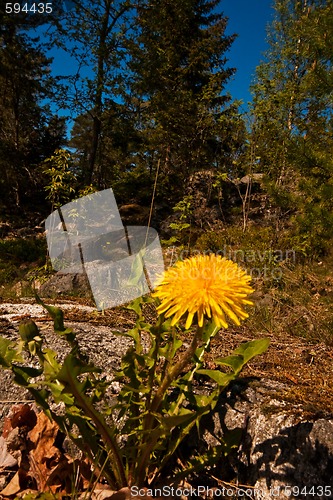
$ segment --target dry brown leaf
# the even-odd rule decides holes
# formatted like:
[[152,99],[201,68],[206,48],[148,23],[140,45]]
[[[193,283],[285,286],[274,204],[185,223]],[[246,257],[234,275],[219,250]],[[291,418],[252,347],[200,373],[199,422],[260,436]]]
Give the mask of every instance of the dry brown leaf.
[[28,429],[32,429],[36,425],[37,419],[36,414],[31,404],[21,404],[17,405],[13,405],[8,415],[4,420],[4,425],[2,435],[5,439],[13,429],[17,427],[25,427]]
[[0,493],[3,497],[9,497],[15,495],[21,490],[20,477],[19,471],[18,471],[11,480],[8,484]]
[[51,470],[47,480],[47,486],[54,491],[59,491],[62,489],[66,489],[69,493],[71,490],[75,481],[75,487],[81,491],[87,488],[92,483],[85,478],[85,468],[89,469],[91,478],[92,474],[87,464],[82,461],[75,460],[64,454],[62,454],[59,463]]
[[0,437],[0,473],[4,470],[9,468],[14,467],[18,464],[17,460],[8,452],[6,440],[5,441],[4,437]]
[[4,490],[6,496],[16,495],[24,490],[29,486],[35,488],[40,492],[46,491],[51,492],[56,496],[62,497],[72,490],[74,480],[80,492],[89,487],[94,481],[94,475],[89,464],[81,460],[75,460],[63,453],[55,442],[59,442],[59,426],[53,422],[43,413],[36,413],[34,408],[29,405],[17,405],[12,408],[6,423],[4,435],[0,439],[0,471],[10,467],[15,467],[19,470]]
[[[42,492],[44,491],[49,477],[53,470],[58,464],[62,455],[60,450],[54,445],[59,429],[55,422],[51,422],[47,416],[43,413],[39,413],[37,416],[37,422],[34,428],[28,433],[28,437],[34,447],[29,453],[28,457],[30,465],[30,469],[29,473],[36,481],[38,490]],[[49,491],[49,486],[47,488]]]

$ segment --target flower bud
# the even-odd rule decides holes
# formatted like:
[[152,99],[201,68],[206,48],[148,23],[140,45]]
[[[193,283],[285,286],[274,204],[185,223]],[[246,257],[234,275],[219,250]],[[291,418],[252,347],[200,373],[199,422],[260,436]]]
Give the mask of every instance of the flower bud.
[[24,321],[20,323],[19,328],[19,334],[22,340],[28,342],[32,340],[37,336],[39,335],[39,331],[37,326],[34,321],[33,321],[29,319]]

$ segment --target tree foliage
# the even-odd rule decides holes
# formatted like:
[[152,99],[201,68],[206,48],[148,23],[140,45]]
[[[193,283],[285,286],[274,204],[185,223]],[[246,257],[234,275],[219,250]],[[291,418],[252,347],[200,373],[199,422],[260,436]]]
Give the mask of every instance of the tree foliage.
[[93,180],[101,189],[103,185],[103,141],[105,134],[104,112],[114,105],[119,99],[119,94],[124,83],[123,76],[125,53],[124,40],[131,21],[127,18],[132,8],[130,0],[98,0],[92,3],[87,1],[73,2],[73,9],[63,13],[54,18],[53,29],[48,32],[57,48],[67,52],[70,56],[75,69],[72,74],[64,79],[66,91],[64,95],[59,96],[62,104],[77,116],[83,114],[85,122],[89,122],[88,131],[84,135],[85,151],[80,160],[84,184],[90,184]]
[[195,171],[219,165],[233,134],[232,121],[227,119],[231,99],[224,90],[225,85],[235,70],[226,66],[226,54],[235,37],[225,35],[226,19],[217,11],[218,1],[204,1],[192,0],[180,1],[160,0],[156,2],[145,1],[140,3],[137,13],[137,29],[130,44],[132,78],[130,83],[131,103],[135,102],[139,119],[137,126],[141,132],[142,140],[141,162],[145,163],[147,169],[156,170],[157,163],[161,163],[160,184],[172,182],[173,186],[179,187],[178,194],[183,194],[190,175]]
[[[208,173],[215,191],[209,202],[195,196],[195,214],[211,210],[213,203],[224,222],[233,220],[231,197],[238,197],[243,213],[243,229],[246,229],[252,197],[250,184],[244,194],[238,181],[246,173],[264,173],[277,229],[292,227],[294,242],[302,252],[324,249],[326,238],[331,236],[333,187],[332,174],[332,106],[333,0],[275,0],[275,19],[269,29],[269,46],[265,60],[257,69],[256,83],[253,87],[252,126],[246,127],[237,102],[226,92],[226,85],[236,69],[228,67],[228,51],[236,35],[226,35],[227,20],[222,13],[223,4],[218,0],[99,0],[93,2],[73,0],[68,11],[60,7],[60,0],[53,3],[57,7],[45,26],[50,38],[44,34],[43,47],[38,39],[44,20],[37,16],[7,16],[0,9],[0,166],[3,174],[0,180],[0,195],[11,207],[40,198],[45,203],[45,186],[51,183],[40,167],[47,158],[57,158],[55,151],[64,147],[65,121],[54,112],[55,108],[68,110],[74,119],[69,145],[72,149],[69,173],[75,180],[75,193],[84,192],[86,187],[100,189],[112,187],[119,203],[129,202],[149,206],[154,188],[155,202],[169,211],[193,193],[196,174]],[[52,48],[66,52],[72,63],[71,74],[53,78],[52,61],[45,50]],[[226,189],[226,181],[236,189]]]
[[[79,147],[80,155],[79,159],[82,170],[89,171],[83,178],[87,181],[93,179],[100,187],[112,185],[117,193],[124,199],[136,198],[146,203],[151,196],[157,165],[161,166],[160,171],[158,195],[163,199],[168,194],[170,181],[176,184],[175,199],[182,197],[189,175],[195,170],[223,166],[232,148],[240,143],[239,124],[235,125],[234,118],[238,106],[229,104],[231,99],[223,90],[226,83],[235,70],[227,67],[226,53],[235,37],[225,35],[226,19],[218,12],[219,1],[200,1],[172,2],[163,0],[159,2],[140,2],[136,4],[113,2],[112,7],[119,15],[118,22],[109,27],[109,35],[114,42],[105,44],[102,54],[103,78],[98,85],[98,58],[95,52],[90,52],[95,63],[94,80],[90,81],[90,104],[76,121],[73,131],[71,144]],[[88,28],[83,37],[89,37],[89,42],[98,47],[97,30]],[[72,37],[80,42],[80,23],[76,25],[71,15]],[[91,163],[92,144],[96,144],[96,132],[98,128],[98,141],[94,169]],[[100,91],[99,104],[96,108],[96,88]],[[97,14],[88,9],[87,17]],[[87,124],[83,130],[81,123]]]
[[269,32],[269,41],[270,47],[266,55],[266,61],[257,68],[257,82],[254,87],[254,118],[253,139],[257,154],[260,159],[260,169],[267,174],[271,192],[275,198],[279,215],[290,215],[300,247],[306,252],[322,245],[318,242],[331,234],[332,223],[333,165],[331,152],[333,144],[332,133],[333,115],[332,84],[333,80],[332,61],[332,49],[333,5],[331,1],[293,0],[277,0],[275,4],[275,18]]
[[51,113],[49,106],[44,103],[46,99],[51,97],[53,91],[49,65],[51,61],[45,55],[37,39],[33,39],[22,30],[30,27],[23,24],[20,16],[1,16],[0,47],[0,167],[2,174],[0,181],[0,193],[2,199],[6,198],[10,200],[10,205],[19,206],[23,199],[39,191],[36,175],[38,164],[63,142],[65,130],[64,121]]

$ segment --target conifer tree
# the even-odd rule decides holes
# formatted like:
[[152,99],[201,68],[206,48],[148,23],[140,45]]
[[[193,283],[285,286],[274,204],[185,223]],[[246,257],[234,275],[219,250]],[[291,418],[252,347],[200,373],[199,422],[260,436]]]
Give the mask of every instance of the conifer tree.
[[[137,14],[137,32],[131,47],[131,63],[132,79],[130,83],[132,105],[135,101],[139,119],[137,127],[141,132],[143,147],[141,154],[142,161],[148,170],[154,170],[159,162],[161,174],[160,185],[164,181],[168,192],[171,182],[174,192],[180,195],[193,172],[223,164],[223,157],[233,134],[232,120],[227,119],[230,108],[230,98],[224,90],[224,86],[235,70],[226,66],[227,61],[226,54],[235,37],[225,35],[227,20],[221,12],[220,2],[216,0],[148,0],[139,2]],[[142,164],[136,163],[137,168],[142,168]]]
[[52,114],[48,106],[42,101],[52,96],[53,80],[50,76],[50,60],[46,57],[42,48],[38,43],[38,39],[33,39],[25,30],[34,27],[34,23],[28,21],[22,16],[1,13],[0,18],[0,118],[1,125],[0,132],[0,197],[3,203],[10,207],[18,207],[22,201],[35,198],[41,187],[38,183],[38,165],[57,148],[63,143],[65,131],[65,125],[63,120]]
[[257,155],[260,159],[258,168],[267,174],[270,188],[276,200],[278,217],[282,217],[288,224],[293,223],[298,249],[308,253],[321,247],[324,239],[330,235],[333,221],[332,217],[333,181],[333,138],[332,134],[333,112],[332,87],[333,79],[332,65],[333,59],[332,40],[333,18],[333,3],[329,0],[276,0],[275,5],[275,18],[269,30],[269,49],[266,55],[266,61],[257,68],[257,81],[253,88],[254,96],[254,126],[252,135]]

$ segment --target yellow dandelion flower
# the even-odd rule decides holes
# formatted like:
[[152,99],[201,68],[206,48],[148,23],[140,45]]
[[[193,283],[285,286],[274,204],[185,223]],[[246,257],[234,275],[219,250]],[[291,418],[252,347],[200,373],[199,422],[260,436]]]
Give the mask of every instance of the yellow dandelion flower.
[[188,313],[185,326],[186,330],[190,327],[196,314],[199,327],[203,326],[204,318],[212,319],[218,327],[228,328],[227,317],[231,319],[238,327],[241,321],[249,316],[243,309],[243,305],[254,305],[251,301],[247,300],[247,296],[254,291],[249,284],[251,279],[237,264],[218,255],[211,254],[209,255],[201,255],[177,262],[175,266],[166,270],[160,283],[156,288],[153,296],[159,298],[161,302],[157,309],[159,314],[165,313],[166,318],[173,316],[171,326],[175,325],[184,314]]

